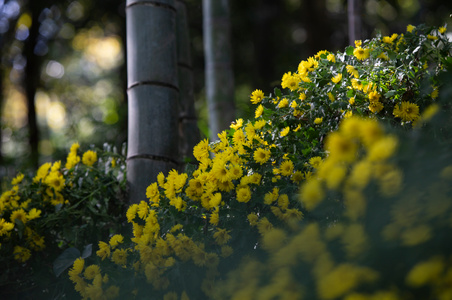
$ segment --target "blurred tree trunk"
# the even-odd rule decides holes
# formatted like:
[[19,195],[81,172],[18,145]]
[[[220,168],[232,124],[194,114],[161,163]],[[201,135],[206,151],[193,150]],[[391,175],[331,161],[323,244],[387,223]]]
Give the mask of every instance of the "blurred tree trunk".
[[361,6],[361,0],[348,0],[347,4],[348,6],[348,23],[349,43],[350,45],[354,45],[354,41],[356,40],[360,40],[362,35]]
[[37,124],[35,104],[35,97],[40,78],[40,69],[42,61],[41,57],[37,56],[34,51],[35,49],[39,34],[39,22],[40,6],[37,1],[30,1],[28,7],[32,17],[32,24],[29,30],[29,35],[24,44],[23,52],[26,59],[26,65],[23,80],[27,103],[28,115],[28,125],[29,133],[28,140],[30,148],[30,163],[33,168],[38,168],[39,152],[38,148],[39,142],[39,129]]
[[234,89],[234,79],[232,67],[232,63],[230,29],[229,0],[203,0],[203,33],[204,39],[205,61],[206,93],[208,109],[210,136],[211,141],[217,139],[217,134],[222,131],[228,128],[230,124],[235,118]]
[[200,134],[198,126],[194,104],[194,87],[192,63],[190,44],[186,6],[185,1],[177,0],[176,2],[177,16],[176,24],[177,28],[177,53],[178,65],[179,87],[180,92],[179,97],[180,112],[179,113],[179,132],[180,140],[179,151],[184,161],[195,163],[196,161],[193,154],[193,149],[200,139]]
[[328,21],[329,19],[326,14],[327,11],[325,3],[325,0],[318,0],[314,1],[303,1],[303,13],[305,22],[304,23],[307,33],[306,46],[307,44],[309,55],[314,55],[319,51],[329,49],[330,44],[329,40],[332,33],[331,26]]
[[174,168],[178,169],[178,119],[179,115],[178,102],[179,91],[177,73],[176,26],[176,11],[175,0],[127,0],[126,6],[128,96],[128,138],[127,173],[129,188],[129,201],[133,204],[145,199],[146,187],[156,180],[158,173],[162,171],[165,173]]

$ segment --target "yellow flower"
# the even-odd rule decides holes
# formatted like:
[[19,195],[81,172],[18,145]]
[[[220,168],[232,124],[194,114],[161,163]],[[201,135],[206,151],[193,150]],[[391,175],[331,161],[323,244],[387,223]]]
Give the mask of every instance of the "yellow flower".
[[110,246],[106,243],[102,241],[101,241],[98,243],[99,249],[100,250],[96,251],[96,255],[100,257],[103,261],[106,257],[107,259],[110,255]]
[[420,116],[419,113],[419,106],[413,103],[408,102],[406,101],[402,101],[401,105],[397,104],[394,108],[393,115],[398,118],[400,118],[404,121],[414,121],[418,120]]
[[395,32],[391,37],[387,36],[383,37],[382,40],[384,43],[388,43],[389,44],[393,42],[398,36]]
[[217,228],[217,230],[214,234],[213,236],[215,240],[215,242],[219,245],[223,245],[227,243],[230,240],[231,236],[227,233],[230,232],[225,229]]
[[417,263],[409,272],[405,280],[408,285],[414,287],[420,287],[432,283],[441,278],[445,267],[445,263],[443,258],[437,256],[429,259],[429,260]]
[[306,94],[302,93],[300,93],[299,98],[299,99],[303,101],[304,100],[306,99]]
[[336,84],[340,82],[342,78],[342,74],[340,73],[338,74],[331,79],[332,82]]
[[0,221],[0,236],[7,234],[10,231],[14,228],[14,223],[7,222],[5,219],[1,218]]
[[31,256],[31,252],[29,249],[19,246],[16,245],[13,251],[14,259],[20,262],[24,262],[28,260]]
[[347,65],[346,68],[347,72],[351,75],[356,78],[360,77],[359,76],[358,70],[356,70],[353,66],[349,65]]
[[433,35],[428,34],[427,37],[428,39],[433,40],[433,41],[438,39],[438,37]]
[[280,108],[288,107],[289,103],[287,98],[283,98],[278,104],[277,107]]
[[308,180],[302,185],[300,195],[300,199],[301,201],[304,205],[307,210],[311,210],[315,208],[323,199],[324,197],[324,193],[323,188],[320,181],[316,179],[310,179],[312,180]]
[[83,270],[84,266],[84,259],[82,258],[77,258],[74,262],[72,267],[69,272],[70,277],[76,276],[80,274]]
[[235,121],[231,123],[230,128],[237,130],[243,126],[243,120],[244,119],[240,118]]
[[327,60],[332,62],[334,63],[336,62],[335,57],[335,55],[331,53],[327,55]]
[[352,105],[356,104],[355,103],[355,97],[351,97],[349,100],[349,104]]
[[280,166],[280,174],[284,176],[290,176],[292,175],[294,170],[294,166],[293,162],[289,160],[286,160],[282,162]]
[[282,78],[282,82],[281,84],[282,88],[288,88],[292,91],[296,90],[298,87],[299,80],[297,74],[293,74],[293,76],[291,72],[287,72],[289,73],[285,73]]
[[15,210],[11,213],[10,218],[11,222],[14,223],[16,219],[21,221],[24,224],[28,221],[27,217],[27,213],[21,208],[16,210]]
[[360,47],[362,45],[362,41],[360,40],[355,40],[354,45],[355,43],[355,47]]
[[247,218],[250,223],[251,226],[256,226],[258,223],[258,216],[254,213],[252,213],[248,215]]
[[446,31],[447,30],[446,27],[440,27],[438,30],[440,34],[444,34]]
[[125,266],[127,263],[128,249],[116,249],[113,253],[111,259],[112,257],[112,261],[117,264],[125,267]]
[[265,108],[261,105],[260,105],[256,108],[255,113],[255,117],[256,119],[260,117],[261,116],[262,116],[264,109]]
[[16,185],[22,182],[23,178],[24,178],[24,174],[20,173],[11,181],[11,185]]
[[82,163],[86,165],[87,166],[92,166],[97,160],[97,154],[95,151],[89,150],[85,152],[82,157]]
[[120,244],[122,244],[124,240],[124,237],[120,234],[114,234],[110,239],[109,243],[113,249]]
[[28,220],[32,220],[40,217],[41,213],[41,210],[35,209],[37,208],[32,208],[28,213],[27,218]]
[[290,131],[290,127],[285,127],[280,133],[280,137],[284,137],[287,136],[287,135]]
[[314,123],[318,125],[322,123],[323,121],[323,117],[318,118],[320,117],[316,118],[314,121]]
[[91,265],[87,267],[84,272],[84,275],[86,279],[91,280],[95,278],[96,276],[100,274],[100,267],[97,265]]
[[363,60],[369,58],[370,54],[370,53],[369,49],[364,49],[359,46],[355,48],[353,52],[354,56],[359,60]]
[[248,187],[244,187],[237,189],[237,201],[240,202],[247,203],[251,198],[251,191],[249,187],[247,186]]
[[416,27],[410,24],[408,25],[407,26],[407,32],[412,32]]
[[262,90],[256,89],[256,90],[252,92],[251,97],[251,103],[253,104],[257,104],[261,102],[264,97],[264,94]]
[[[201,141],[193,148],[193,154],[197,160],[201,162],[207,158],[209,158],[209,143],[207,139],[205,139]],[[164,185],[159,183],[159,185],[162,186]],[[162,176],[164,176],[162,172]]]
[[63,176],[57,172],[52,172],[44,179],[44,183],[45,183],[50,187],[51,187],[57,192],[61,191],[64,187],[65,185],[65,180]]
[[368,107],[371,112],[376,113],[380,112],[384,107],[382,103],[379,101],[370,101],[370,102]]
[[33,178],[33,182],[38,182],[40,180],[45,178],[46,177],[51,166],[51,163],[46,163],[42,165],[38,168],[37,175]]
[[330,158],[340,160],[351,162],[356,159],[357,144],[349,138],[344,136],[337,132],[333,132],[328,136],[326,140],[325,147],[330,153]]
[[333,102],[335,101],[335,99],[334,95],[330,92],[327,94],[330,101]]

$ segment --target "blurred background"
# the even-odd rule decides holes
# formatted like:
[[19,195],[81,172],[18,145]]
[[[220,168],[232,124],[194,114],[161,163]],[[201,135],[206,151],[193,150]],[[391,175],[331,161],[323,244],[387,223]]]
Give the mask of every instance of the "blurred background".
[[[64,159],[71,144],[77,141],[83,146],[92,145],[101,146],[106,142],[120,147],[127,139],[126,57],[125,40],[125,0],[62,0],[58,1],[42,0],[0,0],[0,51],[1,55],[0,72],[0,177],[12,176],[19,170],[31,169],[48,160]],[[261,89],[268,95],[279,83],[284,72],[296,70],[299,62],[321,50],[342,51],[349,43],[346,0],[230,0],[231,39],[233,54],[233,67],[235,79],[235,102],[237,109],[237,117],[249,118],[252,113],[249,102],[249,94],[256,89]],[[452,0],[361,0],[362,39],[372,38],[377,31],[385,35],[406,32],[406,25],[423,23],[434,26],[448,26],[449,32],[452,25]],[[203,135],[207,136],[207,111],[205,102],[202,0],[187,0],[195,82],[195,103],[199,119],[198,124]]]

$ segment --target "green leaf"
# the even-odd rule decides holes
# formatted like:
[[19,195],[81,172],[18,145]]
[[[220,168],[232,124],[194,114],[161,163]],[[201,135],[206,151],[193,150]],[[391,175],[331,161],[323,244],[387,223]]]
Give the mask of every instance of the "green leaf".
[[89,244],[85,246],[83,252],[81,256],[83,259],[87,258],[92,255],[92,244]]
[[391,90],[389,91],[383,95],[387,98],[390,98],[396,94],[398,92],[395,90]]
[[274,88],[274,92],[277,97],[281,97],[282,95],[281,90],[278,88]]
[[58,277],[68,268],[73,265],[73,264],[76,259],[81,257],[81,253],[78,249],[74,247],[70,247],[57,257],[53,263],[53,269],[56,276],[57,277]]
[[353,46],[348,46],[346,49],[346,54],[350,56],[354,55],[353,54],[354,48]]

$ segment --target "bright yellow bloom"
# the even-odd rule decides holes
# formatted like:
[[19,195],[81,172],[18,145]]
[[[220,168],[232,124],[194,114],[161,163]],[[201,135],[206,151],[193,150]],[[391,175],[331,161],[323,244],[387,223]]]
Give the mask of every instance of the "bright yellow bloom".
[[360,47],[362,45],[362,41],[360,40],[355,40],[354,45],[355,43],[355,47]]
[[109,244],[106,243],[102,241],[101,241],[98,243],[99,249],[100,250],[96,251],[96,255],[100,257],[103,261],[106,257],[107,259],[110,255],[110,248]]
[[404,121],[415,121],[420,118],[419,111],[419,106],[413,103],[407,102],[408,101],[404,101],[399,105],[398,103],[394,108],[393,115],[396,117],[400,118]]
[[333,132],[328,136],[326,140],[325,147],[330,153],[330,158],[332,159],[334,158],[340,160],[347,161],[351,161],[355,160],[357,148],[357,144],[350,139],[342,135],[337,132]]
[[32,220],[40,217],[41,213],[41,210],[34,208],[32,208],[28,213],[27,218],[28,220]]
[[289,103],[287,98],[283,98],[278,104],[277,107],[280,108],[288,107]]
[[322,162],[322,158],[320,156],[317,156],[313,157],[309,159],[309,163],[313,168],[317,169],[320,165]]
[[122,244],[124,240],[124,237],[120,234],[114,234],[110,239],[109,243],[113,250],[114,248],[120,244]]
[[256,108],[255,113],[255,117],[256,119],[260,117],[261,116],[262,116],[264,109],[265,108],[261,105],[260,105]]
[[331,53],[327,55],[327,60],[332,62],[334,63],[336,62],[335,55]]
[[290,127],[285,127],[280,133],[280,137],[283,137],[287,135],[290,131]]
[[89,150],[85,152],[82,157],[82,163],[86,165],[87,166],[93,166],[93,165],[97,160],[97,154],[95,151]]
[[264,94],[262,90],[256,89],[256,90],[252,92],[251,97],[251,102],[252,104],[256,104],[260,103],[263,99],[264,98]]
[[235,121],[231,123],[230,128],[237,130],[243,126],[243,120],[244,119],[240,118]]
[[16,210],[15,210],[11,213],[10,218],[11,222],[14,223],[16,219],[21,221],[24,224],[28,221],[27,217],[27,213],[21,208]]
[[354,56],[359,60],[363,60],[369,58],[370,54],[370,53],[369,49],[364,49],[359,46],[355,48],[353,52]]
[[384,107],[382,103],[379,101],[370,101],[370,102],[368,107],[371,112],[376,113],[380,112]]
[[296,73],[292,74],[291,72],[288,72],[283,75],[281,84],[282,88],[288,88],[292,91],[296,90],[298,87],[299,82],[299,78]]
[[0,236],[7,234],[10,231],[14,228],[14,223],[7,222],[5,219],[1,218],[0,221]]
[[347,72],[351,75],[356,78],[360,77],[359,76],[358,70],[356,70],[353,66],[349,65],[347,65],[346,68]]
[[393,41],[398,37],[398,34],[394,33],[391,37],[387,36],[384,36],[382,39],[383,42],[386,43],[390,44],[394,42]]
[[237,189],[237,201],[240,202],[247,203],[251,198],[251,191],[249,187],[247,186],[245,187],[244,187]]
[[[210,151],[209,143],[207,139],[205,139],[201,141],[195,146],[193,150],[193,154],[198,161],[201,162],[207,158],[209,158],[209,149]],[[163,185],[159,183],[160,187],[161,186]],[[162,173],[161,173],[162,175],[164,174]]]
[[342,74],[340,73],[338,74],[331,79],[332,82],[336,84],[340,82],[342,78]]
[[113,253],[111,258],[113,262],[121,266],[125,266],[127,263],[128,249],[116,249]]
[[22,182],[23,178],[24,178],[24,174],[20,173],[11,181],[11,185],[16,185]]
[[316,118],[314,121],[314,123],[318,125],[322,123],[323,121],[323,117],[318,118],[320,117]]
[[294,170],[294,166],[293,162],[289,160],[286,160],[282,162],[279,169],[282,176],[290,176],[292,175]]
[[446,27],[440,27],[438,30],[440,34],[444,34],[446,31],[447,30]]
[[416,27],[410,24],[408,25],[407,26],[407,32],[412,32]]
[[299,99],[303,101],[304,100],[306,99],[306,94],[302,93],[300,93],[299,98]]
[[51,166],[51,163],[46,163],[42,165],[38,168],[37,175],[33,178],[33,182],[38,182],[40,180],[45,178],[46,177]]
[[438,39],[438,37],[433,35],[428,34],[427,37],[428,39],[433,40],[433,41]]
[[57,172],[51,172],[44,180],[45,183],[50,187],[51,187],[57,192],[61,191],[64,188],[65,184],[65,180],[62,174],[61,174]]

